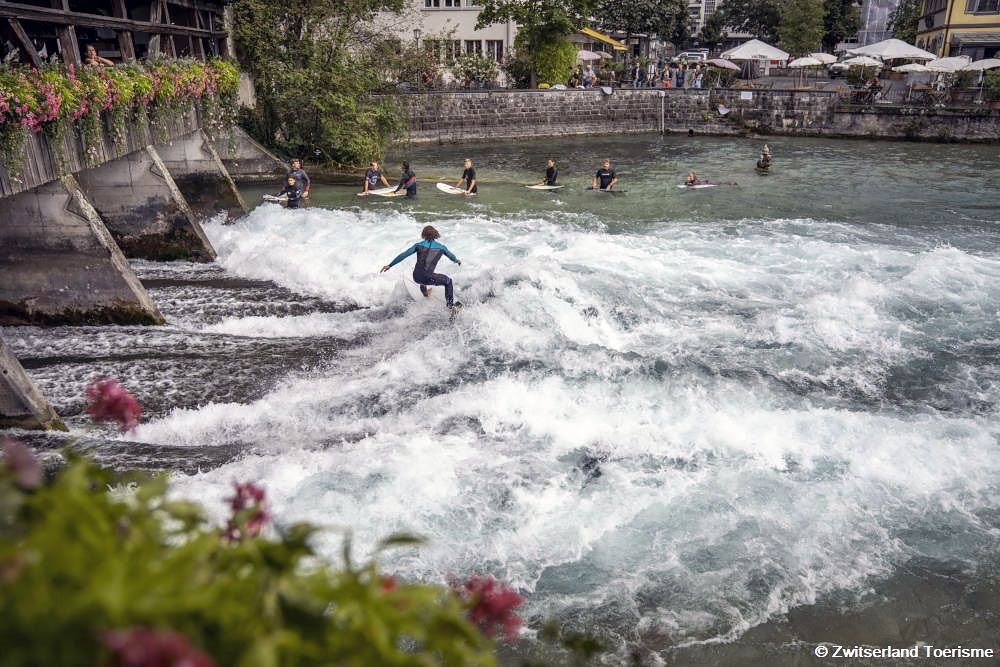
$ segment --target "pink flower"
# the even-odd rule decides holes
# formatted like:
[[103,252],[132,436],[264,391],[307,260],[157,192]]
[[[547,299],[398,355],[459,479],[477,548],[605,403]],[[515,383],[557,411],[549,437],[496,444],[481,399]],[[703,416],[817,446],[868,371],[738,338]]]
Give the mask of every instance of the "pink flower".
[[4,462],[8,470],[13,474],[16,484],[24,490],[29,490],[37,488],[41,485],[43,478],[43,472],[40,464],[31,449],[19,441],[5,438],[0,444],[2,444]]
[[488,637],[493,637],[498,627],[502,629],[504,636],[509,640],[515,638],[523,620],[514,611],[524,602],[519,594],[491,577],[472,576],[465,582],[457,587],[457,591],[469,606],[469,619]]
[[133,627],[123,630],[106,631],[100,634],[100,640],[112,655],[107,667],[214,667],[215,663],[209,656],[192,646],[185,637],[176,631],[141,627]]
[[270,513],[263,508],[266,494],[263,488],[252,482],[240,483],[234,482],[235,495],[227,499],[229,503],[232,514],[223,533],[224,538],[232,542],[239,542],[245,538],[258,536],[271,517]]
[[385,575],[380,577],[379,584],[381,591],[387,593],[396,589],[398,585],[396,578],[390,575]]
[[141,407],[135,397],[114,380],[107,378],[96,378],[87,386],[86,393],[88,403],[86,411],[95,422],[109,421],[118,422],[122,432],[130,431],[136,427],[142,411]]

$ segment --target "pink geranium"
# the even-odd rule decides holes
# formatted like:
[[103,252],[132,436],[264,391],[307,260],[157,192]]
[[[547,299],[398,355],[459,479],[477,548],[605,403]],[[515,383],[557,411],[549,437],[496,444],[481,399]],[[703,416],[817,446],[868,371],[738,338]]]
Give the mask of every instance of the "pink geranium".
[[43,479],[43,471],[41,465],[30,448],[22,443],[12,439],[4,439],[0,442],[2,446],[3,460],[5,466],[13,475],[16,484],[24,490],[30,490],[38,488],[41,484]]
[[131,431],[137,426],[142,410],[140,405],[133,395],[121,386],[117,381],[107,378],[95,378],[86,388],[87,406],[86,411],[95,422],[109,421],[118,423],[122,432]]
[[226,539],[233,542],[238,542],[248,537],[255,537],[259,535],[271,517],[270,513],[264,508],[266,494],[263,488],[252,482],[241,483],[234,482],[235,495],[227,499],[229,503],[232,514],[223,533]]
[[100,637],[101,641],[111,653],[111,660],[106,663],[107,667],[214,667],[215,663],[213,659],[190,644],[186,637],[175,631],[142,627],[133,627],[122,630],[104,631]]
[[492,637],[499,627],[508,640],[514,640],[523,620],[514,612],[524,602],[517,592],[491,577],[473,576],[455,588],[469,606],[469,619],[488,637]]

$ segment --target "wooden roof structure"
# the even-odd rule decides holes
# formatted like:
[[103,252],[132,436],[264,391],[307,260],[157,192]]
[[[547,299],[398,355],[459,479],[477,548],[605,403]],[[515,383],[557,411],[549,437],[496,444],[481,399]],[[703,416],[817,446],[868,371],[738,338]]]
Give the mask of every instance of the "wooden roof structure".
[[118,62],[162,56],[205,58],[230,55],[226,14],[227,0],[23,0],[16,2],[0,0],[0,58],[8,57],[12,51],[18,51],[22,63],[36,66],[55,55],[68,64],[81,65],[86,46],[94,46],[99,56]]

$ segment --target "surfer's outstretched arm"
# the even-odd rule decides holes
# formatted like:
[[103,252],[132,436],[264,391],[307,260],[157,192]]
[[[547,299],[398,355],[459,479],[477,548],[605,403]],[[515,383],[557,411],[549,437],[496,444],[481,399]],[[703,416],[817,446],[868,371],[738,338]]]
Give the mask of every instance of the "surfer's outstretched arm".
[[[455,255],[445,246],[443,244],[439,244],[443,254],[447,257],[453,262],[461,265],[461,261],[457,259]],[[414,250],[415,253],[415,247]]]
[[415,244],[407,250],[401,253],[395,258],[387,265],[384,265],[380,271],[380,273],[384,272],[388,270],[409,256],[417,252],[417,245]]

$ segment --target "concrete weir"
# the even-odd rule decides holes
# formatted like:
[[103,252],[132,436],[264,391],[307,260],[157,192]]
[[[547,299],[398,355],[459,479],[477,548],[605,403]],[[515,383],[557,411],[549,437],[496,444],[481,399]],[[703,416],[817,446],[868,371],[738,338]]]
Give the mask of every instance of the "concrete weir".
[[157,148],[162,159],[195,214],[202,220],[223,210],[231,220],[247,214],[248,209],[214,145],[201,129]]
[[85,324],[108,323],[159,324],[164,320],[75,178],[68,175],[28,191],[3,199],[0,232],[0,324]]
[[79,172],[79,180],[89,198],[126,256],[155,260],[170,260],[213,261],[216,255],[198,220],[157,150],[153,145],[93,168]]
[[45,400],[19,362],[8,349],[5,342],[0,337],[0,428],[15,428],[57,430],[68,430],[49,403]]

